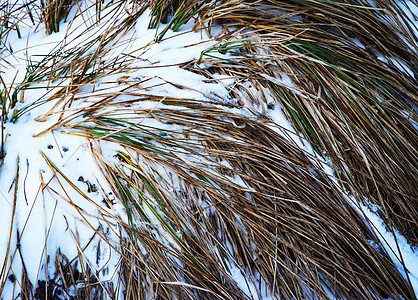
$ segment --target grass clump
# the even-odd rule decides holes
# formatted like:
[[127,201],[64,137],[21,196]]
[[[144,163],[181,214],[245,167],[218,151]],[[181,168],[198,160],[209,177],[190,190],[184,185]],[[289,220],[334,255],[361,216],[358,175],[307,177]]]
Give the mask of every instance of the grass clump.
[[[151,297],[165,299],[249,299],[270,297],[274,299],[416,299],[403,258],[395,262],[360,208],[360,203],[378,208],[378,213],[394,235],[397,230],[413,245],[418,245],[417,144],[417,47],[412,25],[407,25],[408,16],[395,1],[376,1],[374,8],[366,1],[199,1],[121,1],[95,3],[96,15],[84,23],[93,22],[85,33],[74,37],[75,44],[64,42],[37,62],[29,61],[26,75],[22,82],[9,87],[2,81],[2,123],[9,120],[9,110],[17,108],[12,117],[13,123],[34,108],[49,104],[48,111],[35,119],[41,122],[58,115],[54,122],[35,136],[40,136],[59,128],[72,135],[85,137],[113,198],[102,190],[106,209],[96,204],[100,224],[106,224],[108,232],[90,222],[89,216],[70,196],[69,189],[88,203],[94,203],[45,153],[41,153],[52,173],[50,180],[41,182],[40,188],[67,202],[78,213],[79,221],[93,230],[95,243],[107,245],[121,259],[115,267],[117,280],[102,280],[102,270],[96,272],[84,254],[90,242],[82,244],[76,232],[71,232],[78,255],[72,261],[59,250],[55,258],[55,273],[34,285],[24,270],[16,284],[28,298],[73,297],[95,299],[147,299]],[[199,92],[193,87],[169,82],[157,77],[131,78],[128,74],[142,69],[171,67],[142,59],[151,44],[129,52],[119,50],[133,42],[129,38],[138,20],[149,8],[151,12],[150,27],[166,26],[155,34],[155,41],[162,43],[169,30],[177,31],[184,23],[194,20],[194,28],[217,33],[213,38],[217,43],[203,51],[198,59],[177,65],[181,70],[202,75],[209,82],[218,82],[219,74],[232,78],[228,97],[201,93],[190,98],[154,92],[153,87],[171,85],[182,91]],[[74,6],[78,7],[73,19],[84,18],[89,10],[77,1],[48,1],[40,6],[47,33],[57,32],[61,21]],[[274,123],[269,113],[280,107],[303,143],[307,141],[315,152],[311,155],[289,137],[290,133]],[[4,287],[12,272],[8,260],[12,252],[13,216],[8,251],[1,271],[1,283]],[[42,98],[18,106],[18,101],[31,88],[45,88]],[[330,159],[337,181],[324,171],[321,157]],[[101,147],[109,143],[119,146],[112,159]],[[18,162],[14,186],[16,196],[20,171]],[[17,23],[7,28],[17,31]],[[117,203],[124,207],[116,213]],[[105,87],[113,83],[111,92]]]
[[[366,2],[340,1],[292,1],[284,3],[280,1],[270,1],[263,3],[248,1],[226,1],[212,9],[203,10],[196,28],[207,22],[216,22],[232,29],[217,37],[222,43],[218,51],[227,43],[244,39],[247,43],[232,53],[234,64],[229,64],[222,60],[213,59],[218,66],[214,71],[237,77],[244,81],[251,77],[255,87],[269,90],[270,95],[284,108],[295,129],[303,134],[313,147],[331,158],[336,169],[342,185],[361,203],[365,198],[381,207],[381,214],[387,222],[389,230],[394,227],[406,237],[410,243],[417,245],[417,191],[416,186],[417,162],[416,157],[417,131],[414,125],[417,121],[416,101],[417,89],[414,78],[417,69],[416,40],[413,31],[409,31],[406,25],[394,17],[397,13],[404,22],[408,18],[395,2],[378,3],[378,8],[370,7]],[[280,83],[281,74],[286,74],[291,80],[291,88]]]
[[66,19],[72,7],[76,6],[78,1],[70,0],[40,0],[43,18],[43,22],[45,26],[45,30],[47,35],[54,33],[59,32],[59,28],[61,21]]

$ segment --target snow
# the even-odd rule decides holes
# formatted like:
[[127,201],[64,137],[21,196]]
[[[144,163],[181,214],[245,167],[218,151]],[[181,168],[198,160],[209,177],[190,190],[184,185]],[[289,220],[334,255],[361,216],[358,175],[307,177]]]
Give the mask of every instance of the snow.
[[[20,232],[20,247],[29,278],[34,284],[39,279],[45,279],[45,271],[41,270],[48,256],[54,257],[58,247],[68,258],[77,256],[76,242],[82,248],[87,245],[94,232],[101,225],[106,232],[107,225],[102,223],[96,217],[98,212],[115,214],[124,219],[123,204],[117,203],[109,210],[102,204],[103,196],[99,189],[89,192],[88,182],[104,189],[106,194],[110,191],[91,153],[88,142],[84,137],[62,132],[61,127],[41,135],[37,135],[55,124],[60,114],[53,114],[41,123],[33,120],[47,113],[55,103],[51,101],[33,108],[21,116],[16,123],[5,123],[5,131],[8,135],[5,145],[6,156],[0,171],[0,219],[3,223],[0,227],[0,257],[5,257],[8,244],[15,189],[17,189],[17,200],[9,256],[16,255],[12,263],[8,259],[9,266],[18,279],[21,275],[21,261],[14,252],[17,244],[16,230]],[[161,43],[155,43],[154,39],[158,33],[158,29],[147,29],[150,19],[150,13],[148,9],[137,21],[133,29],[114,46],[102,59],[111,59],[125,53],[138,58],[131,63],[135,70],[127,74],[110,74],[99,79],[91,89],[80,90],[80,95],[86,95],[85,101],[73,102],[73,109],[90,105],[100,100],[101,91],[120,91],[118,79],[125,75],[125,80],[139,83],[142,87],[141,93],[146,94],[193,99],[203,101],[229,99],[229,88],[235,84],[235,80],[225,75],[214,74],[220,82],[210,81],[204,76],[182,69],[181,65],[199,58],[202,52],[217,44],[205,31],[192,32],[193,20],[181,27],[178,32],[169,31]],[[36,62],[62,48],[67,51],[85,44],[104,33],[105,28],[97,25],[97,30],[89,36],[80,36],[90,24],[96,23],[93,10],[90,19],[73,18],[76,12],[74,8],[67,19],[67,23],[61,22],[60,32],[46,36],[43,25],[36,28],[29,23],[20,29],[23,37],[19,39],[14,31],[8,36],[7,44],[14,51],[2,57],[10,63],[0,65],[0,71],[7,87],[24,81],[28,61]],[[100,238],[83,252],[87,259],[95,270],[101,270],[101,280],[118,280],[113,270],[103,270],[105,265],[116,268],[119,256],[107,244],[101,243],[100,258],[96,259]],[[300,139],[284,116],[281,106],[277,105],[272,109],[266,110],[271,120],[273,129],[315,157],[314,152],[307,142]],[[396,233],[396,239],[416,293],[418,294],[418,250],[410,247],[402,236]],[[403,272],[393,234],[387,232],[377,214],[363,208],[367,215],[380,234],[384,243],[400,271]],[[17,103],[16,110],[34,103],[42,103],[55,89],[47,87],[47,83],[36,83],[24,91],[24,103]],[[230,262],[231,275],[250,298],[258,299],[256,286],[246,280],[237,266]],[[102,156],[111,162],[117,162],[113,155],[122,148],[109,142],[101,141]],[[240,114],[262,113],[264,109],[249,102],[244,110],[230,109]],[[156,109],[161,103],[143,101],[138,109]],[[2,295],[3,299],[11,299],[12,283],[8,280]],[[113,15],[108,7],[103,13],[103,23]],[[321,167],[331,176],[334,170],[324,162]],[[285,76],[279,83],[291,86],[289,78]],[[76,187],[69,184],[57,169],[61,171]],[[19,180],[15,181],[17,162],[19,166]],[[48,164],[44,156],[56,165],[56,170]],[[169,235],[165,237],[169,243],[176,244]],[[117,101],[128,100],[129,96],[119,97]],[[241,179],[237,178],[237,185],[244,185]],[[92,47],[86,54],[94,52],[96,48]],[[117,240],[116,235],[109,232],[110,236]],[[154,126],[148,119],[146,125]],[[121,20],[125,12],[121,9]],[[192,87],[193,91],[181,87]],[[216,27],[211,34],[216,35]],[[88,10],[94,8],[82,7]],[[167,126],[168,130],[175,128]]]
[[384,241],[383,245],[398,268],[403,276],[406,278],[405,269],[401,262],[405,265],[409,278],[416,294],[418,294],[418,248],[410,246],[402,235],[394,229],[395,236],[390,232],[388,232],[383,223],[376,213],[377,209],[372,210],[362,205],[361,209],[365,214],[368,220],[369,220],[382,241]]

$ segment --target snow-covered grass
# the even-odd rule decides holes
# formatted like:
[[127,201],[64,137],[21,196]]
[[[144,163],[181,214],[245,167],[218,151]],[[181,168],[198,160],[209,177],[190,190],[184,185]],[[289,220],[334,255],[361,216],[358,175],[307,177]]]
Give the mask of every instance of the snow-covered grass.
[[[416,158],[417,87],[415,83],[417,55],[412,28],[395,31],[392,38],[366,35],[362,30],[372,30],[366,18],[399,20],[383,11],[396,12],[397,3],[378,4],[383,10],[364,9],[346,0],[338,10],[332,1],[283,3],[140,1],[30,1],[18,0],[1,4],[0,59],[2,118],[2,155],[0,162],[0,263],[0,299],[69,299],[276,299],[417,298],[418,284]],[[411,24],[416,5],[408,1],[409,10],[400,6],[409,17],[398,24]],[[380,22],[382,33],[401,27]],[[362,14],[346,21],[349,8]],[[364,15],[363,26],[352,28]],[[339,11],[341,20],[333,16]],[[336,24],[325,29],[320,26]]]

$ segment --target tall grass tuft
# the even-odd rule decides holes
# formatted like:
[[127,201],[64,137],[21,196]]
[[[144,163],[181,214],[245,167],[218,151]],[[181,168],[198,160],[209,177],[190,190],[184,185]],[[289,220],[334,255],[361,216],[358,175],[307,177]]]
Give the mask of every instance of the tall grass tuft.
[[[372,7],[365,1],[265,1],[226,1],[206,6],[202,10],[196,28],[210,22],[232,29],[216,37],[221,41],[220,45],[207,51],[204,56],[212,58],[213,72],[220,72],[246,81],[251,78],[251,83],[255,89],[267,90],[277,103],[282,106],[295,129],[303,135],[318,152],[330,157],[334,165],[341,184],[360,202],[366,199],[380,207],[379,213],[385,220],[389,230],[397,229],[414,245],[418,244],[417,177],[417,94],[416,79],[418,62],[416,53],[417,47],[415,32],[405,23],[408,18],[395,1],[376,1],[377,7]],[[229,63],[217,58],[216,52],[227,52],[234,56]],[[286,86],[281,79],[284,75],[291,79],[291,86]],[[265,102],[264,106],[275,105],[264,99],[256,99],[260,103]]]
[[[97,15],[91,31],[100,23],[102,31],[93,38],[84,40],[84,33],[74,38],[79,44],[70,48],[63,45],[38,61],[28,61],[27,73],[21,84],[1,85],[2,122],[9,121],[9,110],[15,108],[24,91],[41,83],[48,83],[44,96],[15,110],[10,121],[15,122],[30,110],[46,103],[53,103],[49,111],[35,119],[41,122],[54,115],[59,115],[57,122],[36,135],[37,137],[62,127],[67,133],[85,137],[115,199],[102,193],[109,210],[98,207],[100,223],[106,223],[116,237],[116,241],[96,228],[92,228],[96,237],[107,244],[120,258],[115,286],[100,279],[100,272],[95,272],[84,255],[84,247],[73,233],[77,257],[68,259],[59,249],[54,259],[55,273],[39,282],[30,282],[24,269],[14,285],[27,298],[75,297],[86,299],[171,299],[248,299],[269,297],[276,299],[416,299],[403,259],[404,273],[399,270],[362,211],[359,203],[375,207],[391,232],[399,231],[413,245],[418,245],[417,142],[417,40],[407,16],[395,1],[375,1],[375,7],[363,0],[217,1],[188,1],[166,0],[93,2]],[[140,51],[112,56],[111,60],[103,60],[124,39],[147,8],[151,9],[151,27],[162,27],[155,40],[161,42],[168,30],[178,30],[186,21],[195,20],[194,30],[203,29],[210,33],[215,26],[221,28],[214,37],[218,44],[202,52],[199,60],[185,63],[180,67],[215,81],[218,73],[236,80],[229,93],[237,102],[232,104],[224,98],[206,102],[182,97],[152,95],[152,88],[145,93],[140,82],[117,81],[118,91],[96,90],[96,83],[116,74],[125,75],[136,69]],[[58,31],[60,23],[79,1],[41,1],[41,14],[48,34]],[[303,142],[307,140],[316,154],[309,154],[288,137],[288,132],[273,122],[268,113],[273,109],[281,109]],[[83,200],[93,202],[42,152],[62,191],[61,199],[72,203],[61,182],[76,191]],[[9,254],[15,259],[20,251],[11,246],[15,209],[13,205],[9,242],[1,273],[1,288],[10,280]],[[102,141],[118,144],[113,163],[105,158],[100,149]],[[322,160],[330,159],[337,181],[323,171]],[[0,28],[2,43],[11,30],[18,30],[18,22]],[[123,215],[109,214],[116,201],[123,205]],[[82,222],[91,226],[80,207],[73,204]],[[155,102],[154,109],[142,109],[143,101]],[[101,15],[102,3],[112,8],[107,16]],[[5,25],[13,14],[5,13],[0,22]],[[60,194],[42,182],[42,189]],[[17,196],[18,161],[14,188]],[[74,17],[84,17],[82,9],[78,9]],[[183,91],[196,91],[192,87],[180,86]],[[1,160],[4,139],[2,123]],[[99,23],[111,15],[111,22]],[[236,113],[239,109],[247,111],[241,115]],[[72,106],[78,100],[83,106]]]
[[182,126],[183,132],[167,132],[161,136],[161,128],[143,128],[110,116],[97,118],[97,126],[75,127],[91,138],[99,137],[126,146],[126,152],[118,152],[119,164],[111,165],[96,152],[113,192],[123,202],[128,213],[128,222],[124,226],[125,235],[121,234],[124,247],[122,270],[124,285],[130,299],[145,299],[145,294],[186,299],[248,299],[249,295],[231,276],[231,268],[238,267],[246,284],[258,286],[253,296],[274,295],[280,298],[328,298],[330,294],[339,299],[363,298],[372,299],[414,297],[414,291],[398,272],[379,241],[358,213],[317,165],[313,164],[309,156],[258,120],[232,114],[218,108],[195,105],[191,109],[177,110],[161,109],[140,112],[164,123]]
[[72,0],[41,0],[41,5],[43,17],[43,22],[45,26],[45,30],[47,35],[49,35],[55,32],[59,32],[59,28],[61,20],[65,19],[73,6],[77,5],[78,1]]

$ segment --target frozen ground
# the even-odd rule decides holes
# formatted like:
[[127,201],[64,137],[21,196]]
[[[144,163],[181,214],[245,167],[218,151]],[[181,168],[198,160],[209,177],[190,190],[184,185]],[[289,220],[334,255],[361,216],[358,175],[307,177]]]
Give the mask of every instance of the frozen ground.
[[[104,64],[125,55],[130,61],[125,73],[104,74],[94,83],[78,92],[79,97],[71,101],[71,108],[63,112],[63,108],[68,108],[68,101],[55,106],[55,101],[44,101],[67,82],[45,82],[31,84],[19,97],[15,110],[23,112],[14,123],[8,122],[4,125],[6,155],[0,169],[0,258],[6,258],[7,264],[2,266],[17,278],[21,278],[22,266],[26,268],[29,280],[34,283],[44,279],[54,266],[47,262],[54,257],[58,249],[69,258],[76,257],[79,253],[74,245],[78,245],[93,270],[98,271],[101,280],[117,281],[116,270],[119,261],[118,254],[108,245],[103,243],[98,247],[100,237],[94,236],[95,230],[117,241],[117,237],[99,217],[99,213],[110,216],[115,215],[125,218],[122,204],[116,203],[110,208],[104,204],[104,194],[110,195],[110,191],[91,152],[90,146],[86,138],[69,133],[63,125],[80,121],[81,115],[71,115],[73,111],[94,104],[102,93],[117,93],[127,86],[121,83],[130,82],[141,85],[143,94],[182,97],[203,101],[226,99],[232,103],[237,100],[231,98],[227,88],[235,84],[234,79],[224,77],[220,82],[208,82],[205,77],[181,68],[185,64],[199,58],[202,52],[217,43],[204,31],[191,32],[192,22],[183,26],[176,33],[169,31],[160,43],[153,42],[158,29],[147,29],[150,19],[150,11],[145,11],[130,31],[113,45],[110,51],[102,54],[100,59]],[[29,20],[20,28],[21,38],[14,32],[9,34],[6,44],[13,52],[4,52],[2,58],[8,62],[0,64],[0,70],[5,86],[24,82],[28,64],[36,62],[60,49],[72,51],[73,47],[80,48],[104,32],[104,28],[98,24],[95,32],[89,31],[89,37],[80,35],[95,22],[94,11],[83,13],[91,19],[76,18],[70,22],[76,13],[75,7],[67,18],[67,22],[61,22],[60,32],[46,36],[43,26],[32,26]],[[415,290],[418,295],[418,251],[411,248],[402,236],[396,234],[397,248],[394,235],[386,231],[380,218],[366,207],[362,209],[375,227],[400,271],[405,274],[400,260],[404,262]],[[265,111],[271,117],[272,125],[292,131],[279,106],[269,109],[248,103],[245,108],[233,112],[250,116]],[[101,141],[102,155],[109,161],[115,161],[114,155],[118,147],[113,143]],[[7,281],[1,295],[2,299],[10,299],[17,288],[11,279]],[[254,287],[248,289],[240,272],[235,266],[231,265],[231,272],[238,284],[248,291]],[[145,101],[137,105],[135,109],[154,109],[164,104]],[[314,155],[313,150],[294,135],[290,134],[296,143]],[[104,10],[102,24],[113,18],[113,11]],[[120,9],[118,15],[119,21],[127,16],[127,10]],[[323,167],[332,177],[332,169],[323,162]],[[128,95],[117,97],[118,101],[130,100]],[[97,44],[86,51],[91,52],[98,48]],[[116,110],[118,106],[112,106],[109,111]],[[211,33],[212,37],[217,33],[215,28]],[[13,112],[9,111],[9,119]]]

